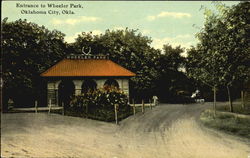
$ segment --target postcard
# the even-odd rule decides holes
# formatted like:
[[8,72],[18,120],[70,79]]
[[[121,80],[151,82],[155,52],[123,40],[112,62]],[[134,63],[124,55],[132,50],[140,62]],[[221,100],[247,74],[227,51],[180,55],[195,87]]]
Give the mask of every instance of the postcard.
[[197,158],[203,157],[208,158],[215,157],[232,158],[239,157],[250,158],[250,125],[249,29],[248,22],[250,3],[237,1],[212,2],[208,1],[54,1],[10,1],[6,0],[2,3],[1,35],[1,157],[13,157],[17,158],[26,157],[49,158],[53,157],[76,158]]

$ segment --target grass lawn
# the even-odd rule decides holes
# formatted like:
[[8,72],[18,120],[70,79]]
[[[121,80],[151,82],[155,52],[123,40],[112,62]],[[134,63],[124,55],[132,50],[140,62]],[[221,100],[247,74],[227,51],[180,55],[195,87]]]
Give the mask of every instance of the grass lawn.
[[236,115],[229,113],[225,113],[218,111],[217,110],[215,118],[213,115],[213,110],[206,110],[201,114],[200,119],[201,121],[205,126],[220,130],[225,132],[243,137],[250,139],[250,117],[249,115],[245,117],[240,117]]
[[[236,113],[250,115],[250,103],[245,103],[245,107],[243,109],[241,103],[242,102],[236,101],[238,102],[233,102],[233,107],[234,113]],[[230,112],[230,108],[229,107],[228,102],[224,102],[222,103],[218,103],[218,106],[215,108],[219,111],[223,111]]]

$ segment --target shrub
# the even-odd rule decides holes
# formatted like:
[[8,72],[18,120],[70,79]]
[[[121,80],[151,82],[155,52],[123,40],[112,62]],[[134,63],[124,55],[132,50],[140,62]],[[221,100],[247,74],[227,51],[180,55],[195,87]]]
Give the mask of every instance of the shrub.
[[74,116],[93,118],[94,119],[106,121],[114,121],[114,107],[116,103],[118,106],[118,118],[119,120],[124,118],[130,115],[131,111],[131,109],[129,105],[128,104],[128,96],[118,89],[114,87],[103,87],[105,88],[95,90],[93,91],[89,91],[78,96],[74,96],[70,102],[70,106],[65,113]]

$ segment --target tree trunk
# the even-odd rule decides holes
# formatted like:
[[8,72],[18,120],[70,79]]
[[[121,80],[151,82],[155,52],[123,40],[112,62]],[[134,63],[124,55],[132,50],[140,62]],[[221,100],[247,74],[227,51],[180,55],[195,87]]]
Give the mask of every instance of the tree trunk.
[[214,101],[213,105],[214,113],[214,118],[216,114],[216,87],[214,85],[213,89],[214,95]]
[[2,92],[0,100],[1,102],[1,112],[3,113],[8,111],[8,100],[10,99],[6,93],[6,89],[3,93],[3,89],[1,89],[1,94]]
[[233,107],[231,98],[230,87],[227,85],[228,99],[230,110],[230,112],[233,112]]
[[246,108],[245,107],[244,102],[244,91],[242,89],[241,94],[241,99],[242,109]]

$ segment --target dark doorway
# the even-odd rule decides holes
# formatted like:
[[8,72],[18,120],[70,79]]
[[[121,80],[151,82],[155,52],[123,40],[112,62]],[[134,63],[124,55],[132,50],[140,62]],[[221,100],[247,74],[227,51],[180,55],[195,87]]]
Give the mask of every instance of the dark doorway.
[[104,83],[104,87],[114,87],[118,89],[119,89],[119,85],[118,82],[114,79],[109,79]]
[[66,80],[62,81],[59,85],[58,90],[58,94],[59,106],[63,106],[62,105],[63,102],[66,107],[69,106],[71,99],[74,94],[75,90],[75,86],[73,82],[69,80]]
[[96,90],[97,86],[96,82],[94,80],[90,79],[86,79],[86,81],[85,79],[82,85],[82,91],[80,92],[84,93],[89,92]]

